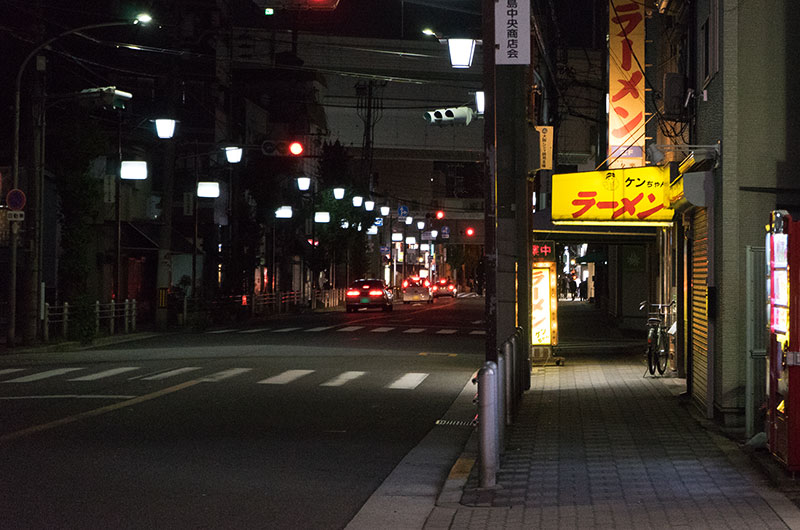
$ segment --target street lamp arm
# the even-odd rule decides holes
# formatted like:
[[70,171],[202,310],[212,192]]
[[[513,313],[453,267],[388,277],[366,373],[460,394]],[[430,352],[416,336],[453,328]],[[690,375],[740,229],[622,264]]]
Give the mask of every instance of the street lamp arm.
[[138,21],[119,21],[86,25],[66,30],[59,34],[44,41],[33,49],[25,58],[22,62],[19,68],[15,79],[14,120],[13,142],[12,147],[13,151],[12,166],[13,187],[17,188],[19,184],[19,143],[21,87],[21,83],[24,72],[28,64],[33,57],[41,51],[57,40],[66,36],[88,30],[107,27],[124,26],[138,23]]

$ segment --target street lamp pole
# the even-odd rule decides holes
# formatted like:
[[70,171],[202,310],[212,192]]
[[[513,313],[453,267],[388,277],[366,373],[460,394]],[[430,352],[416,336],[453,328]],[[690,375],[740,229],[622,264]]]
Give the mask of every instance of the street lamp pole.
[[[21,83],[24,72],[31,59],[58,39],[83,31],[102,28],[128,25],[149,22],[149,17],[140,16],[134,21],[119,21],[86,25],[66,30],[44,41],[37,46],[24,58],[15,77],[14,94],[14,107],[12,153],[12,185],[15,190],[19,187],[19,154],[21,103]],[[17,312],[16,308],[17,260],[17,248],[19,240],[19,227],[16,221],[12,221],[11,226],[10,278],[9,307],[9,319],[7,333],[7,344],[13,346],[16,341],[16,318]],[[35,238],[40,238],[41,234],[36,233]],[[41,209],[42,205],[37,203],[37,208]],[[38,241],[34,247],[38,246]]]

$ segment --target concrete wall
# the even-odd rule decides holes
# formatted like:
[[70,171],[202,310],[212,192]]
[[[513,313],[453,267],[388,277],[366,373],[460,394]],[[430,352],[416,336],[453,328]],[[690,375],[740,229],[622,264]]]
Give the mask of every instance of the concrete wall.
[[[706,144],[722,141],[722,163],[716,174],[716,198],[714,208],[714,271],[717,296],[714,353],[714,411],[726,425],[740,424],[743,408],[746,346],[744,321],[746,297],[744,284],[745,272],[745,249],[747,245],[762,246],[769,213],[775,206],[775,194],[746,191],[740,187],[775,188],[781,170],[786,171],[792,146],[787,145],[787,137],[796,137],[796,122],[788,111],[787,102],[796,85],[789,81],[794,74],[789,65],[796,60],[787,48],[787,29],[796,27],[798,17],[786,2],[769,2],[758,0],[719,8],[720,32],[720,72],[704,86],[701,78],[697,87],[698,134],[697,143]],[[703,2],[698,5],[698,31],[710,3]]]

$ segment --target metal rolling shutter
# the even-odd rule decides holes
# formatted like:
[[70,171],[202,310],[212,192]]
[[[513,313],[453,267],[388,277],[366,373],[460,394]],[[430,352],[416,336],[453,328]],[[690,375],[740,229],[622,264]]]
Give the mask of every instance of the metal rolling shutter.
[[692,397],[695,403],[702,411],[706,411],[707,405],[708,375],[708,352],[709,348],[708,335],[708,284],[709,262],[708,233],[708,217],[706,208],[695,208],[691,218],[693,234],[691,249],[690,322],[689,328],[691,349],[692,391]]

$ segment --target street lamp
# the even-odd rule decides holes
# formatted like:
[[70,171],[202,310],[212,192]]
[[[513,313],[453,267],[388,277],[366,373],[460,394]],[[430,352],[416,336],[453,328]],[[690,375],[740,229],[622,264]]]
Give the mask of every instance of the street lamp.
[[380,212],[381,216],[385,217],[389,215],[390,213],[390,207],[388,206],[381,206],[380,208]]
[[361,207],[363,203],[363,197],[357,195],[352,198],[352,203],[354,207]]
[[171,139],[174,135],[176,124],[176,120],[172,119],[159,118],[154,120],[156,128],[157,136],[161,139]]
[[340,200],[344,198],[345,192],[345,188],[340,187],[337,187],[333,188],[333,193],[334,197],[336,200]]
[[[14,108],[12,150],[12,187],[16,190],[19,186],[19,154],[21,103],[21,87],[23,74],[31,59],[54,42],[66,36],[93,29],[140,24],[146,24],[152,20],[149,15],[142,13],[133,20],[111,22],[85,25],[66,30],[44,41],[35,47],[23,60],[15,77],[14,94]],[[9,317],[7,335],[7,344],[14,345],[16,341],[17,257],[17,250],[19,235],[18,221],[11,221],[10,262]],[[32,254],[31,264],[35,269],[34,274],[37,284],[34,288],[38,291],[39,259],[38,253],[39,241],[42,237],[38,225],[34,231],[34,250]],[[43,171],[37,176],[34,197],[37,219],[37,224],[42,205]],[[37,295],[36,300],[41,298]]]
[[232,164],[240,163],[243,153],[243,148],[236,146],[227,146],[223,148],[225,153],[227,161]]

